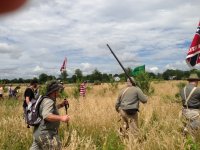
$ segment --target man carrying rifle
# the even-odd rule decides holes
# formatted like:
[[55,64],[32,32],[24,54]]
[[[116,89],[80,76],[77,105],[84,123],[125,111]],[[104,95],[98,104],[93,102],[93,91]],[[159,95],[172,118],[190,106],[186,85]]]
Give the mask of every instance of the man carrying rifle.
[[56,103],[56,99],[58,96],[60,90],[64,88],[63,87],[59,82],[55,81],[51,81],[47,86],[46,96],[42,101],[40,105],[39,112],[39,113],[42,118],[43,119],[39,125],[34,127],[33,136],[33,143],[30,149],[31,150],[60,150],[61,148],[61,144],[60,140],[58,136],[58,129],[61,121],[62,122],[68,122],[70,118],[68,115],[59,115],[58,109],[59,109],[65,106],[66,105],[68,105],[68,102],[66,100],[61,103],[57,105]]
[[147,102],[147,98],[139,87],[136,87],[136,83],[133,77],[131,77],[132,80],[134,84],[133,85],[128,77],[127,82],[127,87],[121,91],[118,97],[115,107],[117,112],[120,114],[122,125],[120,128],[120,134],[122,134],[122,136],[127,136],[127,131],[129,131],[135,136],[139,135],[138,134],[138,118],[139,104],[140,102],[145,103]]

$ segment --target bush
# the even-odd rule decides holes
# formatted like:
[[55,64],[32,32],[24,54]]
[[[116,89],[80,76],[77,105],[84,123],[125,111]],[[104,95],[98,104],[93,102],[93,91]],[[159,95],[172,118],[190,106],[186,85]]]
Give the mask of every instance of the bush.
[[99,80],[95,80],[94,83],[94,85],[101,85],[101,82]]
[[179,91],[179,92],[175,94],[175,98],[179,101],[181,100],[180,93],[180,92],[186,85],[186,83],[185,82],[181,82],[175,85],[178,87]]
[[115,80],[112,80],[109,85],[109,90],[113,93],[117,92],[115,91],[119,89],[118,88],[119,83],[114,81]]
[[148,73],[141,73],[141,74],[135,77],[136,82],[137,86],[141,88],[141,89],[145,94],[149,95],[154,93],[154,89],[151,87],[151,83],[152,79],[149,75]]

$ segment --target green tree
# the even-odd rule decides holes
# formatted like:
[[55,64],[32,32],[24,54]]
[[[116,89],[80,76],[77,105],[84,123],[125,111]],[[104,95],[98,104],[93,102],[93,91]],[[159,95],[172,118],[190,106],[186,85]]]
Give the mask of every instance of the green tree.
[[108,74],[104,73],[102,75],[102,82],[106,83],[104,82],[110,82],[110,79]]
[[44,73],[43,73],[39,75],[39,81],[40,83],[44,83],[48,81],[48,75]]
[[91,76],[91,80],[94,81],[102,81],[102,73],[96,69],[92,72]]
[[83,77],[82,71],[80,69],[76,69],[75,72],[75,74],[78,80],[81,81]]
[[76,83],[77,79],[77,76],[76,75],[72,75],[71,79],[72,83]]
[[66,70],[65,70],[62,72],[61,73],[60,77],[63,82],[67,82],[67,77],[68,75]]

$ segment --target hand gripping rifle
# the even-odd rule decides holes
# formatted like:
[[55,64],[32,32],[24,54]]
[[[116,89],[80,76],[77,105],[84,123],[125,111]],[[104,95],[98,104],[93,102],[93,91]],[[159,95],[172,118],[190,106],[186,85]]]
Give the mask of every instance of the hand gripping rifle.
[[127,72],[119,60],[115,54],[112,50],[110,46],[107,44],[107,46],[115,58],[116,59],[123,70],[125,74],[132,84],[132,85],[136,85],[135,84],[134,82],[128,74]]

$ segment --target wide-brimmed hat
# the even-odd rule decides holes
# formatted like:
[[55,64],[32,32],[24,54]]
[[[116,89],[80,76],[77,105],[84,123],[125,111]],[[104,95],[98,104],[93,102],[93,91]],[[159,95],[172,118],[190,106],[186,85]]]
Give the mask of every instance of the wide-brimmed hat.
[[46,90],[46,95],[48,95],[52,93],[53,92],[58,91],[62,89],[63,89],[63,85],[61,84],[59,83],[61,82],[55,81],[49,81],[51,82],[47,83]]
[[[132,77],[130,77],[134,83],[136,86],[136,80]],[[127,82],[131,82],[129,78],[127,78]]]
[[191,81],[200,81],[200,79],[196,73],[191,73],[193,74],[190,74],[189,78],[186,80]]

